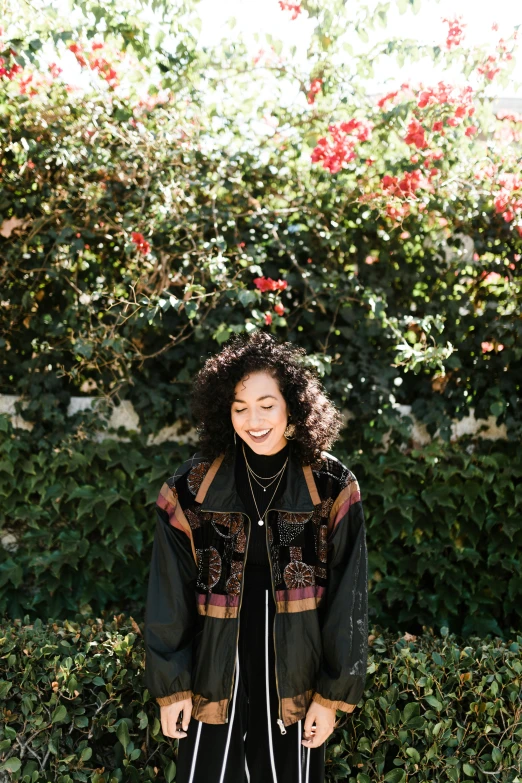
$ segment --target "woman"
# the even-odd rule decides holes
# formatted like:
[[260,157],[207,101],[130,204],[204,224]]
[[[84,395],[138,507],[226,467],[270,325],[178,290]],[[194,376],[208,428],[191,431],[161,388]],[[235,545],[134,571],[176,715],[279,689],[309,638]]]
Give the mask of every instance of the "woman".
[[145,623],[146,685],[160,706],[163,735],[179,739],[176,783],[323,783],[325,741],[333,731],[337,710],[351,712],[364,694],[367,657],[367,556],[364,518],[358,483],[353,473],[328,451],[341,429],[343,419],[303,360],[304,349],[274,340],[269,334],[260,331],[231,337],[218,354],[208,359],[195,379],[192,392],[192,411],[198,424],[200,449],[162,485],[157,502],[157,522],[150,572]]

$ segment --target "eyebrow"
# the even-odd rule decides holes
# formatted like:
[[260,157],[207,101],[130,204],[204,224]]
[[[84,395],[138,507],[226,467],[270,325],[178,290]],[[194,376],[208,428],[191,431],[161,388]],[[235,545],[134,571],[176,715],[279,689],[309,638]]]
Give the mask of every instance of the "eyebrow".
[[[258,398],[257,401],[261,401],[262,400],[270,397],[274,399],[278,399],[274,396],[269,394],[265,395],[264,395]],[[233,402],[236,402],[245,403],[245,401],[237,398],[234,398]]]

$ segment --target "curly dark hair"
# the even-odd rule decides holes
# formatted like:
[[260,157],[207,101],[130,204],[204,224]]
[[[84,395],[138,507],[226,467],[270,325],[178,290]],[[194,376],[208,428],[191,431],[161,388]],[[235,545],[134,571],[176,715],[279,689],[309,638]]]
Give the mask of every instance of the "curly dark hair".
[[233,334],[224,344],[220,352],[207,359],[195,378],[191,390],[191,408],[199,435],[199,448],[206,459],[212,460],[223,452],[225,460],[232,459],[234,452],[234,430],[231,417],[231,408],[237,383],[250,373],[264,371],[274,377],[286,402],[291,420],[295,427],[295,436],[292,440],[295,455],[302,464],[312,464],[319,460],[322,449],[328,451],[336,440],[344,423],[341,413],[328,398],[314,370],[305,366],[302,360],[306,353],[305,349],[288,342],[280,342],[261,329],[248,333]]

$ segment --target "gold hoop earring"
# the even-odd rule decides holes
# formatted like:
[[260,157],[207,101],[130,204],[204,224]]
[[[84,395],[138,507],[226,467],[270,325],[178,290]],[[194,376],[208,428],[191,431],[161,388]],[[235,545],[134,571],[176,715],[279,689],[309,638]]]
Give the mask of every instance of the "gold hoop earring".
[[236,432],[234,429],[234,445],[237,446],[237,443]]
[[289,424],[285,430],[284,433],[284,437],[289,440],[294,439],[295,437],[295,425],[293,424]]

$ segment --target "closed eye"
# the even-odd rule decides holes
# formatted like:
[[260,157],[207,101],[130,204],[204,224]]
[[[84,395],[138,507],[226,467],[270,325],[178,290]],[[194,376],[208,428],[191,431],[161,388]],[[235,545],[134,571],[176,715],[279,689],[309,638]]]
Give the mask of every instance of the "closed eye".
[[[240,413],[247,409],[236,409],[235,413]],[[263,409],[267,410],[272,408],[274,406],[267,406],[269,407],[261,406]]]

